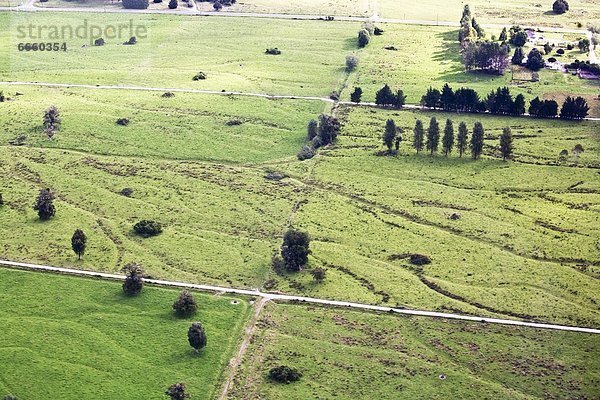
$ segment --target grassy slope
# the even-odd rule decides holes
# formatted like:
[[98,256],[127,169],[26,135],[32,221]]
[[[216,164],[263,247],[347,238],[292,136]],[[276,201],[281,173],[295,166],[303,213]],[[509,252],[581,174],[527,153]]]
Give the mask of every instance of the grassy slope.
[[[347,399],[366,398],[389,399],[499,399],[598,398],[599,360],[593,355],[600,350],[600,338],[596,335],[590,335],[504,327],[420,318],[410,318],[288,305],[271,304],[266,308],[235,384],[230,399],[276,398],[281,399]],[[269,368],[282,364],[297,367],[303,374],[301,381],[287,385],[275,384],[266,380]],[[442,374],[446,376],[445,381],[438,378]]]
[[195,399],[212,399],[220,387],[223,370],[232,354],[250,307],[245,300],[236,305],[230,304],[231,299],[198,294],[199,311],[195,318],[204,324],[208,337],[208,345],[199,355],[195,355],[189,346],[186,335],[191,319],[178,319],[172,314],[171,305],[179,293],[174,290],[146,287],[140,296],[133,298],[124,297],[119,283],[98,281],[0,269],[0,321],[0,395],[13,394],[24,400],[49,398],[62,399],[105,399],[109,398],[130,399],[163,399],[165,388],[176,381],[186,381]]
[[467,2],[456,0],[426,0],[418,2],[407,0],[380,0],[380,15],[385,18],[418,19],[424,20],[459,21],[465,3],[470,5],[472,11],[480,23],[515,24],[553,26],[564,26],[572,29],[577,28],[577,22],[581,22],[585,28],[587,22],[597,21],[600,17],[600,5],[594,0],[569,0],[570,11],[562,15],[556,15],[551,10],[552,2],[542,2],[527,0],[511,0],[496,2],[485,0],[471,0]]
[[[332,15],[345,15],[367,17],[372,15],[372,5],[376,0],[331,0],[327,2],[320,0],[299,0],[292,2],[283,2],[276,0],[253,0],[251,1],[240,1],[230,7],[225,7],[221,12],[247,12],[270,13],[301,14]],[[198,9],[205,11],[212,11],[213,8],[211,4],[198,2]]]
[[[374,301],[388,301],[412,307],[455,308],[470,311],[464,303],[480,304],[505,314],[515,313],[543,319],[542,314],[555,319],[595,325],[599,315],[595,305],[598,300],[598,218],[600,183],[595,167],[599,162],[597,124],[575,124],[553,121],[480,117],[487,130],[487,157],[476,163],[468,159],[417,156],[405,145],[399,158],[376,157],[374,153],[381,148],[380,139],[387,118],[393,117],[400,126],[410,129],[417,118],[427,119],[428,113],[396,112],[357,108],[345,118],[343,134],[335,148],[322,151],[307,186],[306,202],[295,215],[295,224],[313,234],[313,265],[325,264],[332,276],[322,285],[313,284],[308,273],[291,279],[297,283],[280,282],[279,287],[285,290],[297,290],[310,295],[344,294]],[[494,150],[501,127],[512,126],[518,156],[516,162],[506,163],[499,161]],[[569,163],[555,167],[558,149],[569,149],[579,141],[588,149],[575,169]],[[405,260],[391,260],[390,255],[420,252],[432,256],[434,263],[416,270]],[[452,114],[456,126],[463,119],[471,127],[476,118]],[[425,288],[428,281],[442,287],[441,294]],[[442,296],[444,290],[460,300],[463,304]],[[447,218],[455,211],[462,215],[458,222]],[[304,170],[289,168],[290,172],[306,177]],[[363,284],[359,290],[348,285],[347,281]],[[437,117],[443,122],[444,114],[438,112]],[[328,204],[326,214],[322,204]]]
[[[244,163],[254,163],[289,157],[302,145],[306,122],[322,111],[324,106],[318,102],[286,100],[276,101],[257,98],[179,93],[173,98],[161,98],[162,93],[124,90],[106,90],[42,88],[13,86],[0,88],[14,100],[2,103],[3,112],[0,116],[0,123],[4,128],[0,134],[0,138],[4,143],[21,135],[27,136],[27,143],[34,146],[76,150],[96,154],[172,159],[178,159]],[[41,132],[41,115],[53,103],[60,111],[63,122],[60,133],[50,142]],[[115,123],[118,118],[128,118],[131,122],[126,128]],[[239,120],[242,124],[233,126],[226,125],[232,120]],[[16,91],[23,95],[15,96]]]
[[[302,142],[304,124],[322,104],[178,94],[174,99],[162,99],[158,93],[18,88],[25,94],[2,105],[10,108],[3,141],[26,132],[28,147],[4,147],[0,185],[7,205],[0,209],[5,222],[0,229],[4,256],[15,259],[114,271],[129,261],[141,261],[153,276],[256,288],[275,278],[276,290],[333,298],[465,312],[504,315],[514,313],[545,320],[594,325],[600,318],[592,302],[597,301],[598,256],[596,251],[598,195],[598,179],[594,169],[555,165],[558,150],[581,142],[586,150],[578,164],[592,168],[599,160],[594,124],[483,117],[491,141],[507,123],[516,135],[517,163],[506,164],[488,157],[481,161],[417,157],[407,150],[398,159],[374,157],[385,118],[392,116],[407,130],[421,114],[368,109],[340,110],[346,125],[337,147],[308,162],[296,162],[293,155]],[[269,260],[291,215],[296,226],[307,229],[314,237],[312,265],[327,264],[328,280],[316,286],[308,273],[282,279],[270,273]],[[43,99],[52,97],[63,110],[63,128],[50,143],[29,117],[47,106]],[[45,223],[38,223],[31,205],[39,187],[50,187],[57,195],[57,217]],[[157,219],[167,227],[163,235],[143,240],[131,234],[131,225],[143,218]],[[77,262],[67,244],[75,228],[83,228],[90,237],[90,247],[82,262]],[[434,263],[421,271],[413,269],[403,260],[389,261],[389,255],[416,252],[432,255]],[[276,183],[263,178],[267,168],[287,171],[295,178]],[[115,112],[110,104],[124,102],[141,114]],[[224,122],[235,117],[252,119],[241,126],[229,127]],[[118,127],[113,121],[124,114],[132,118],[129,127]],[[204,98],[219,106],[216,114],[204,107]],[[220,164],[178,159],[188,157],[226,162]],[[265,111],[261,118],[252,115],[250,103]],[[447,216],[456,210],[463,215],[461,221],[450,221]],[[126,186],[135,190],[131,198],[118,194]],[[430,289],[432,282],[458,299]],[[280,138],[281,126],[293,140]],[[472,125],[474,116],[459,117]],[[305,200],[293,215],[294,203]],[[97,121],[89,129],[86,119]],[[555,300],[548,306],[547,295]]]
[[[356,47],[354,39],[357,23],[329,23],[321,21],[288,21],[261,19],[206,18],[158,15],[122,14],[44,13],[36,14],[0,13],[0,26],[5,25],[8,29],[0,31],[0,52],[7,61],[0,65],[0,79],[4,80],[99,84],[134,84],[147,86],[170,87],[301,95],[329,95],[343,77],[345,55]],[[132,35],[126,32],[121,39],[108,39],[105,46],[82,47],[87,41],[83,39],[67,39],[68,52],[17,52],[17,43],[35,40],[19,39],[17,27],[23,25],[70,27],[75,28],[82,25],[85,19],[89,24],[104,27],[132,23],[134,27],[141,26],[147,29],[147,38],[138,38],[138,45],[124,47],[121,43]],[[279,56],[265,55],[265,48],[277,47],[283,51]],[[191,81],[198,71],[207,73],[207,80]]]
[[[543,70],[539,72],[540,82],[511,82],[510,69],[502,76],[465,72],[460,56],[456,29],[416,26],[406,26],[395,24],[382,24],[385,33],[381,36],[375,36],[369,45],[357,53],[362,62],[356,73],[351,76],[348,87],[359,86],[363,89],[363,101],[374,102],[376,92],[386,83],[396,89],[401,88],[407,96],[407,102],[418,104],[422,96],[430,86],[440,89],[446,82],[456,89],[464,85],[477,90],[482,98],[500,86],[509,86],[514,95],[521,93],[529,100],[538,95],[556,93],[597,94],[600,89],[599,82],[582,80],[574,76],[555,71]],[[398,51],[387,50],[383,47],[394,46]],[[501,33],[489,31],[489,35]],[[346,94],[348,100],[351,89]]]

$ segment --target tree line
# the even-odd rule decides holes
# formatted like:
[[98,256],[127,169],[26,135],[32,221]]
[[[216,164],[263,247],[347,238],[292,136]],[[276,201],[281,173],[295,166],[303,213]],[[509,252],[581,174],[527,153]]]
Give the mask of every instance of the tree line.
[[[418,119],[412,131],[412,146],[418,154],[424,150],[428,151],[432,156],[437,153],[440,148],[444,156],[448,157],[455,148],[461,157],[469,150],[473,159],[478,160],[483,152],[485,132],[483,124],[475,121],[471,135],[465,122],[459,122],[457,135],[451,118],[446,120],[442,133],[437,117],[431,117],[426,130],[422,120]],[[383,143],[387,148],[383,155],[397,155],[400,149],[401,142],[405,140],[403,136],[405,130],[397,125],[393,119],[388,119],[382,138]],[[505,127],[499,139],[499,152],[504,161],[508,159],[513,155],[513,139],[510,127]]]

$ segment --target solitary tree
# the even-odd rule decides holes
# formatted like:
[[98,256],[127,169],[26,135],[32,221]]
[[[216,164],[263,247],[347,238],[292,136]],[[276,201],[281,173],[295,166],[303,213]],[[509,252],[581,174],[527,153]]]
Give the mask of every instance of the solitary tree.
[[403,139],[404,129],[399,127],[397,127],[396,132],[397,132],[395,140],[395,149],[397,155],[399,153],[400,145]]
[[393,119],[388,119],[386,123],[385,131],[382,138],[383,140],[384,145],[388,148],[388,152],[391,152],[394,142],[396,138],[397,130],[396,125]]
[[60,130],[61,125],[61,121],[60,114],[56,106],[52,105],[46,110],[44,114],[43,121],[44,130],[48,137],[51,139],[56,131]]
[[590,47],[590,40],[586,38],[582,39],[581,39],[578,44],[578,48],[579,48],[581,52],[588,52]]
[[572,150],[573,155],[575,162],[577,162],[579,157],[584,151],[584,149],[582,145],[580,144],[576,144]]
[[38,195],[34,208],[37,212],[40,220],[47,220],[55,215],[55,207],[53,204],[54,196],[50,190],[51,189],[41,189]]
[[219,11],[223,8],[223,4],[218,0],[217,0],[213,3],[213,7],[215,11]]
[[177,300],[174,302],[172,307],[178,315],[184,317],[188,317],[196,313],[197,309],[197,303],[191,292],[187,290],[183,290],[180,294]]
[[484,139],[484,130],[483,126],[481,122],[475,122],[471,139],[471,151],[473,159],[478,159],[483,151]]
[[311,273],[315,282],[320,283],[325,279],[326,273],[324,269],[320,267],[318,267],[313,270],[312,271]]
[[87,242],[87,238],[84,232],[80,229],[76,229],[71,239],[72,249],[78,257],[80,260],[85,251]]
[[198,353],[200,349],[204,348],[207,344],[207,340],[205,332],[203,327],[200,322],[194,322],[191,326],[188,331],[188,339],[190,346],[194,348],[195,352]]
[[308,256],[311,252],[309,248],[310,242],[310,237],[307,233],[292,229],[290,229],[285,233],[281,251],[281,256],[287,269],[291,271],[300,271],[308,263]]
[[459,151],[459,157],[463,157],[462,156],[466,150],[468,145],[468,129],[466,123],[462,122],[459,125],[458,131],[457,142],[457,147]]
[[143,272],[142,268],[138,265],[134,263],[131,263],[124,266],[122,270],[126,275],[126,277],[122,287],[125,294],[130,296],[134,296],[140,293],[143,287]]
[[424,148],[425,142],[424,126],[421,120],[417,120],[415,124],[415,126],[413,130],[414,135],[413,138],[413,147],[417,152],[417,154]]
[[452,121],[449,119],[447,119],[442,140],[442,147],[444,155],[447,156],[452,151],[454,144],[454,129]]
[[171,400],[184,400],[191,397],[186,391],[187,390],[186,385],[185,383],[181,382],[173,384],[169,387],[165,393],[166,395],[170,397]]
[[556,0],[553,4],[553,11],[557,14],[562,14],[569,10],[569,5],[567,1],[565,0]]
[[347,55],[346,58],[346,70],[349,72],[353,71],[357,68],[359,63],[359,59],[357,56],[353,55]]
[[176,9],[178,6],[178,1],[176,0],[170,0],[168,4],[169,9]]
[[361,29],[358,33],[358,44],[359,48],[363,48],[367,46],[370,41],[371,37],[369,33],[366,29]]
[[500,137],[500,151],[504,161],[512,156],[513,150],[513,139],[511,131],[512,130],[508,127],[503,128],[503,132]]
[[354,91],[351,93],[350,98],[352,102],[357,103],[357,104],[361,102],[361,98],[363,93],[363,91],[361,87],[355,87]]
[[439,145],[440,133],[439,124],[436,118],[432,116],[427,132],[427,136],[426,147],[432,156],[438,149]]

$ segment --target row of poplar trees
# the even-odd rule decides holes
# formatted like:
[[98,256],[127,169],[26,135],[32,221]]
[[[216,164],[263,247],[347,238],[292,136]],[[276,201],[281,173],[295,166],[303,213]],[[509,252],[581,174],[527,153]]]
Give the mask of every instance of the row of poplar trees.
[[[442,137],[439,123],[435,117],[432,117],[426,131],[422,120],[417,120],[413,129],[413,135],[412,146],[418,153],[423,150],[427,150],[432,155],[438,152],[440,145],[440,135],[441,137],[441,149],[444,156],[449,156],[455,147],[461,158],[469,149],[473,159],[479,159],[483,151],[485,131],[482,122],[475,122],[471,134],[465,122],[460,122],[456,136],[454,126],[452,119],[447,118]],[[404,129],[396,126],[394,119],[388,119],[386,125],[385,132],[382,137],[384,145],[388,148],[388,154],[394,153],[394,146],[396,155],[403,140]],[[510,128],[506,127],[500,137],[500,145],[499,147],[502,158],[505,160],[511,157],[513,152],[513,140]]]

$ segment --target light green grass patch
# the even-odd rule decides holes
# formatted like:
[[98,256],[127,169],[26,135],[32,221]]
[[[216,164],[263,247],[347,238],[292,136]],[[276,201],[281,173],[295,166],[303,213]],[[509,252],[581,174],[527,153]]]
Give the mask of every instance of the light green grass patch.
[[[9,28],[0,32],[0,53],[6,61],[0,63],[0,80],[120,85],[134,85],[251,92],[294,95],[328,96],[345,78],[344,65],[346,54],[356,49],[355,37],[358,23],[314,21],[284,21],[275,19],[178,16],[140,14],[64,13],[45,12],[25,15],[14,13],[0,13],[0,24]],[[66,30],[67,40],[57,39],[50,42],[67,42],[68,52],[18,52],[17,45],[22,42],[48,42],[50,28],[42,30],[42,39],[38,38],[38,27],[78,28],[86,22],[90,30],[93,25],[105,30],[109,27],[127,26],[119,37],[111,39],[105,33],[84,39],[70,38]],[[136,46],[121,45],[133,35],[138,27],[146,29],[145,39],[140,33]],[[277,56],[265,54],[265,49],[278,47],[283,53]],[[102,35],[107,43],[103,46],[93,46],[93,39]],[[207,80],[193,81],[193,77],[201,71],[207,74]],[[24,27],[25,38],[20,37],[19,26]],[[34,26],[32,36],[28,32],[29,24]]]
[[472,12],[479,23],[488,23],[512,25],[517,24],[537,26],[567,27],[572,29],[579,28],[578,21],[585,29],[586,23],[597,21],[600,17],[600,6],[595,0],[572,0],[568,1],[570,10],[566,13],[561,15],[554,14],[552,10],[552,1],[543,2],[527,0],[510,0],[504,1],[472,0],[467,2],[456,0],[426,0],[418,2],[407,0],[380,0],[381,17],[388,18],[438,21],[459,21],[465,4],[469,4]]
[[[392,24],[379,24],[385,31],[382,36],[375,36],[369,45],[357,53],[360,60],[360,65],[356,72],[351,75],[345,95],[348,100],[354,85],[363,88],[363,101],[374,102],[376,92],[386,83],[396,90],[401,88],[407,96],[407,103],[418,104],[429,86],[440,89],[446,82],[454,88],[467,87],[475,89],[484,99],[490,91],[503,86],[508,86],[514,95],[522,93],[528,101],[537,95],[541,96],[546,93],[559,92],[573,94],[597,94],[600,89],[600,83],[582,79],[572,75],[546,69],[539,72],[540,82],[513,80],[510,68],[501,76],[465,71],[460,54],[460,46],[458,42],[458,30],[454,28]],[[393,47],[398,50],[387,50],[386,47]],[[529,72],[526,80],[531,78]],[[494,34],[500,35],[500,30]]]
[[[306,122],[323,111],[323,104],[317,101],[283,100],[279,101],[239,96],[208,95],[191,93],[175,93],[175,97],[165,99],[160,91],[110,90],[78,88],[48,88],[0,85],[0,89],[12,100],[1,103],[0,123],[4,126],[0,138],[4,143],[23,135],[27,138],[25,143],[32,146],[75,150],[88,153],[125,156],[247,163],[254,163],[294,156],[302,144]],[[56,105],[61,114],[62,126],[50,141],[43,132],[42,119],[44,112],[50,105]],[[130,121],[128,126],[121,126],[115,122],[120,118],[126,118]]]
[[[267,306],[229,398],[234,399],[266,398],[289,399],[329,398],[344,399],[368,398],[387,399],[446,399],[450,398],[473,399],[491,398],[502,399],[535,399],[550,396],[560,397],[570,396],[593,397],[597,395],[598,359],[592,355],[598,352],[600,342],[597,335],[484,325],[475,323],[364,313],[342,310],[275,304]],[[297,368],[302,374],[300,381],[286,385],[268,381],[268,369],[278,365],[287,365]]]

